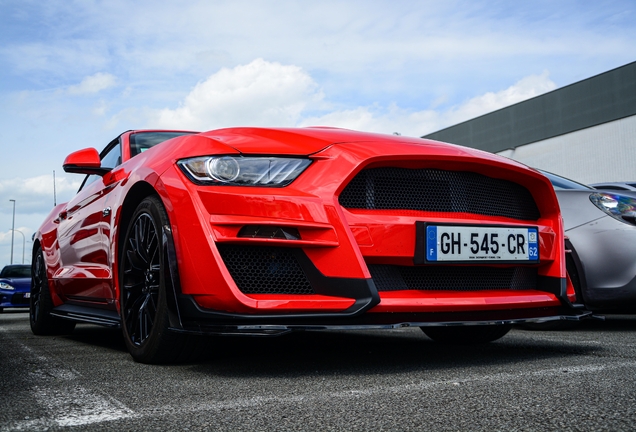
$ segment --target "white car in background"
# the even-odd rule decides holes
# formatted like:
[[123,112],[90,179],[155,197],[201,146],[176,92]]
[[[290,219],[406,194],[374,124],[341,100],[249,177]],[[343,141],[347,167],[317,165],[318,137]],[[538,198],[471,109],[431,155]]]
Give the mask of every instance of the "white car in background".
[[561,208],[566,238],[566,250],[572,253],[566,253],[566,267],[577,294],[577,303],[583,303],[588,310],[605,313],[629,313],[636,314],[636,191],[601,189],[598,185],[593,188],[545,171],[539,171],[549,178],[553,185]]

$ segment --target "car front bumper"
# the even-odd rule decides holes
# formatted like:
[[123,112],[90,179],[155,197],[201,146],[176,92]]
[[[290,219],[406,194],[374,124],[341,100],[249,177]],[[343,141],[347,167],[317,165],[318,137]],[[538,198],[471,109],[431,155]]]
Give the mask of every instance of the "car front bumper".
[[586,306],[591,309],[602,310],[619,310],[636,313],[636,226],[630,225],[606,216],[566,231],[567,235],[576,255],[581,273],[582,293]]
[[[567,299],[561,219],[553,190],[548,181],[499,161],[483,161],[448,150],[435,155],[417,153],[415,146],[401,148],[397,145],[373,152],[361,143],[331,147],[313,157],[313,163],[294,183],[284,188],[258,188],[223,186],[201,186],[192,184],[175,166],[162,176],[167,201],[179,205],[166,205],[172,225],[168,229],[174,240],[173,277],[176,285],[174,303],[183,323],[189,320],[207,322],[243,320],[269,322],[276,319],[348,319],[351,326],[356,319],[370,319],[406,313],[419,314],[416,320],[390,320],[389,326],[441,321],[437,313],[461,314],[447,322],[483,322],[500,313],[519,312],[511,320],[548,319],[567,315],[560,312],[560,308],[569,303]],[[512,226],[538,226],[540,241],[540,264],[531,266],[536,270],[536,283],[532,289],[482,289],[478,291],[395,290],[379,291],[374,281],[370,266],[414,267],[416,222],[463,224],[494,224]],[[364,167],[388,165],[430,167],[470,171],[521,183],[531,191],[541,211],[541,218],[532,222],[464,213],[453,214],[416,211],[360,211],[347,209],[340,205],[338,197],[348,182]],[[260,256],[293,256],[277,262],[258,265],[297,266],[307,278],[312,290],[308,292],[248,292],[237,280],[237,267],[249,277],[254,260],[252,251],[259,251]],[[241,230],[249,226],[263,226],[295,229],[301,239],[241,237]],[[472,313],[484,313],[483,318],[472,320]],[[247,250],[251,255],[227,258]],[[510,265],[494,265],[495,269]]]
[[8,290],[0,290],[0,308],[24,308],[29,307],[29,292],[19,292]]

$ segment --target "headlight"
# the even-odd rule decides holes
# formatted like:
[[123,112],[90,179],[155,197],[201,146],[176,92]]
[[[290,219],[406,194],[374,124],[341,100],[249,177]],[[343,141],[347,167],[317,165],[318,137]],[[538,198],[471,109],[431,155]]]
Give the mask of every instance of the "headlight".
[[196,183],[208,185],[265,186],[281,187],[288,185],[302,173],[310,164],[311,160],[303,158],[263,157],[219,156],[197,157],[178,161],[178,165],[189,178]]
[[3,282],[0,282],[0,289],[9,290],[15,290],[15,288],[11,285],[7,283]]
[[592,193],[590,196],[590,200],[600,209],[617,220],[635,225],[636,225],[636,199],[621,195],[605,193]]

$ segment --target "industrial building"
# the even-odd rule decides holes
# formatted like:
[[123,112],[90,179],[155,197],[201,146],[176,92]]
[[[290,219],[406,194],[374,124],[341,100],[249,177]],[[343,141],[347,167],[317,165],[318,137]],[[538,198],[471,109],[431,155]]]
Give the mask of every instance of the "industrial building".
[[623,66],[536,97],[435,132],[422,137],[462,145],[500,154],[528,165],[548,171],[585,183],[616,181],[636,181],[636,61]]

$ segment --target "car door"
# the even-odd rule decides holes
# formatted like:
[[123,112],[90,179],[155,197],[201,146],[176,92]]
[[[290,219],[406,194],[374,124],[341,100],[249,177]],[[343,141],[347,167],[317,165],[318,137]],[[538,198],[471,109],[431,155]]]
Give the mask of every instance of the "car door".
[[[108,254],[110,229],[110,208],[107,203],[110,194],[116,186],[117,182],[104,183],[104,177],[96,175],[88,175],[79,192],[60,213],[58,219],[58,233],[61,267],[53,277],[60,293],[70,300],[106,303],[111,291],[112,277]],[[121,143],[119,138],[109,144],[100,156],[102,167],[114,168],[121,164]]]

